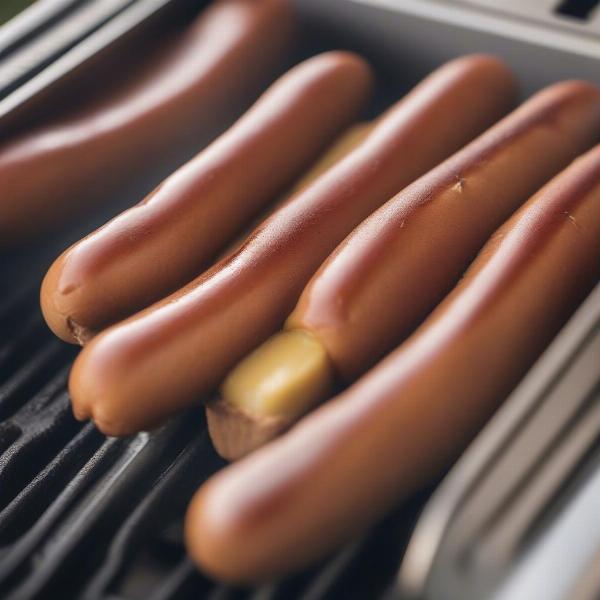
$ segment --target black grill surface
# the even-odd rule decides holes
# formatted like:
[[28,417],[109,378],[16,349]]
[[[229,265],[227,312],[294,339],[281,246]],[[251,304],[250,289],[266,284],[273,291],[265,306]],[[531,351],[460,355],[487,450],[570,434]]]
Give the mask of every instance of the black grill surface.
[[62,598],[144,600],[252,598],[257,599],[377,598],[389,590],[423,497],[414,499],[366,536],[309,571],[261,589],[237,589],[218,584],[199,573],[186,556],[182,540],[182,521],[190,496],[207,477],[225,464],[212,449],[201,409],[175,419],[157,431],[123,439],[105,438],[91,423],[78,423],[72,416],[66,384],[68,372],[77,350],[53,338],[44,323],[38,307],[38,275],[31,284],[18,285],[15,292],[0,301],[0,597],[9,599]]

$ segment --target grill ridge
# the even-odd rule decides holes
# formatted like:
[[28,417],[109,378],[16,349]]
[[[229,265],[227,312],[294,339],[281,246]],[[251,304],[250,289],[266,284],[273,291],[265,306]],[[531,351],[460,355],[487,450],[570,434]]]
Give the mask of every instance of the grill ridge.
[[[379,529],[306,572],[271,585],[253,589],[224,586],[200,574],[185,554],[182,539],[182,519],[188,502],[195,490],[208,476],[226,464],[212,449],[201,408],[174,419],[157,431],[122,439],[106,438],[90,423],[78,423],[72,415],[67,388],[67,376],[77,350],[52,338],[38,311],[37,286],[25,285],[0,303],[0,327],[7,332],[0,344],[0,596],[12,600],[30,600],[57,597],[90,600],[164,600],[192,598],[303,599],[364,597],[364,586],[353,596],[353,583],[377,586],[371,590],[383,589],[397,565],[420,501],[403,510],[383,527]],[[387,553],[386,568],[375,569],[368,556],[381,553]]]

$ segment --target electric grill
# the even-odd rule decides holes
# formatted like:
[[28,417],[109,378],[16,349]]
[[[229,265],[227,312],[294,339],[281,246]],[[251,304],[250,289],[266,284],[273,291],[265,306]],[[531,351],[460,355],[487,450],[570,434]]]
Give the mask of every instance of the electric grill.
[[[600,385],[600,352],[597,341],[600,324],[600,293],[598,289],[436,492],[408,543],[431,489],[422,491],[360,539],[308,571],[257,589],[231,588],[200,575],[186,555],[182,542],[182,518],[190,496],[209,475],[225,464],[212,450],[201,409],[184,414],[156,431],[121,440],[103,437],[91,424],[78,423],[71,415],[65,381],[76,350],[54,339],[43,322],[38,306],[39,278],[59,251],[122,207],[131,203],[158,182],[150,178],[111,205],[88,215],[83,222],[22,252],[1,255],[0,342],[0,597],[14,599],[74,598],[115,600],[208,598],[301,599],[336,598],[493,598],[561,598],[588,600],[600,597],[600,523],[595,527],[596,545],[589,543],[576,561],[563,561],[563,585],[548,588],[556,595],[505,595],[524,591],[540,592],[530,580],[551,575],[552,560],[539,549],[546,537],[560,543],[581,539],[563,524],[562,538],[554,530],[598,476],[599,430],[588,414],[597,413]],[[456,0],[296,0],[304,19],[301,56],[330,47],[351,47],[369,56],[381,70],[383,85],[377,104],[380,108],[441,62],[465,52],[485,51],[503,55],[521,77],[526,93],[561,78],[582,77],[600,82],[600,12],[593,13],[593,2]],[[0,30],[0,127],[6,132],[59,102],[66,92],[107,56],[118,56],[128,44],[173,22],[184,21],[200,7],[186,0],[66,0],[52,4],[42,0]],[[489,522],[499,531],[512,522],[512,539],[489,537]],[[600,490],[586,518],[600,522]],[[506,450],[518,442],[525,446],[506,467]],[[542,489],[547,493],[534,505],[526,499]],[[550,422],[555,436],[540,437]]]

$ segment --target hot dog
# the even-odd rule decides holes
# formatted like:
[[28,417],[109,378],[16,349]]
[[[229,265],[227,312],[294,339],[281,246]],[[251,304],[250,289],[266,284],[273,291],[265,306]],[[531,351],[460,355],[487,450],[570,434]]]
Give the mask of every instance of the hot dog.
[[493,235],[459,284],[409,339],[351,387],[307,417],[287,434],[216,475],[198,491],[189,508],[186,521],[186,536],[189,552],[202,568],[219,578],[241,582],[255,582],[273,578],[309,563],[360,532],[450,464],[509,393],[600,276],[600,147],[596,147],[549,183]]
[[209,7],[179,37],[161,45],[139,69],[109,93],[52,123],[11,138],[0,146],[0,246],[19,243],[58,223],[93,203],[119,192],[124,183],[161,165],[177,145],[192,145],[194,139],[212,137],[243,108],[257,93],[266,80],[284,62],[293,37],[294,21],[292,7],[284,0],[219,0]]
[[566,82],[547,88],[454,156],[398,194],[356,228],[329,257],[307,285],[282,332],[254,352],[229,375],[222,388],[223,398],[207,407],[210,431],[216,448],[225,458],[237,459],[290,425],[295,419],[331,394],[336,379],[349,384],[404,338],[427,315],[459,279],[463,271],[492,232],[544,182],[600,138],[600,90],[581,82]]
[[381,118],[360,146],[263,222],[238,250],[173,295],[95,337],[78,356],[70,376],[70,388],[75,416],[82,419],[91,417],[106,434],[122,435],[159,424],[166,415],[203,399],[240,358],[278,328],[294,305],[306,282],[333,248],[363,219],[396,192],[495,121],[507,110],[514,96],[514,82],[506,66],[492,58],[477,56],[453,61],[435,73]]
[[308,60],[293,69],[272,86],[243,118],[194,159],[179,169],[141,203],[123,213],[66,251],[51,267],[42,285],[42,307],[46,320],[56,334],[67,341],[85,342],[95,331],[156,301],[196,276],[220,248],[238,231],[241,226],[293,180],[332,137],[357,117],[370,93],[372,79],[369,66],[359,57],[350,53],[329,52]]

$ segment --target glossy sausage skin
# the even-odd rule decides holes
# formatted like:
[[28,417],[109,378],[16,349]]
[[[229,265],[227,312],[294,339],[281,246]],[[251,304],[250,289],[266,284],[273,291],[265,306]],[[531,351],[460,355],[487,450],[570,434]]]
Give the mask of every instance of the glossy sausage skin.
[[207,261],[232,238],[243,224],[294,180],[329,141],[358,116],[370,94],[372,83],[370,67],[358,55],[342,52],[330,52],[305,61],[277,81],[235,125],[195,158],[175,172],[141,203],[123,213],[66,251],[51,267],[42,286],[42,308],[48,324],[62,339],[83,343],[97,330],[150,304],[188,282],[206,267]]
[[349,389],[307,417],[289,433],[214,476],[195,496],[187,514],[186,535],[189,552],[202,568],[218,578],[240,582],[255,582],[273,578],[308,564],[371,525],[387,511],[438,474],[453,461],[531,365],[600,276],[600,147],[595,148],[542,189],[492,237],[457,287],[407,341]]
[[557,172],[600,139],[600,90],[581,82],[564,82],[545,89],[468,146],[393,198],[354,230],[321,267],[304,290],[297,306],[287,322],[287,327],[309,330],[324,344],[340,376],[351,382],[410,333],[451,288],[488,237],[508,216]]
[[92,204],[120,192],[124,184],[177,157],[172,148],[180,144],[198,148],[198,140],[213,138],[242,108],[238,98],[244,98],[246,104],[255,97],[267,78],[286,60],[294,29],[293,12],[286,0],[219,0],[208,8],[176,39],[171,40],[126,80],[99,101],[92,101],[84,108],[68,114],[59,121],[33,130],[0,145],[0,246],[22,243],[46,229],[55,227],[68,217],[83,211]]
[[515,93],[512,76],[503,64],[489,57],[473,56],[454,61],[437,71],[384,116],[362,144],[312,184],[294,196],[252,233],[241,248],[178,292],[133,317],[102,332],[87,345],[76,360],[69,380],[74,413],[79,419],[92,418],[105,433],[123,435],[159,424],[168,414],[200,401],[212,391],[235,363],[277,329],[293,307],[304,285],[329,253],[364,218],[399,190],[497,120],[509,108]]

